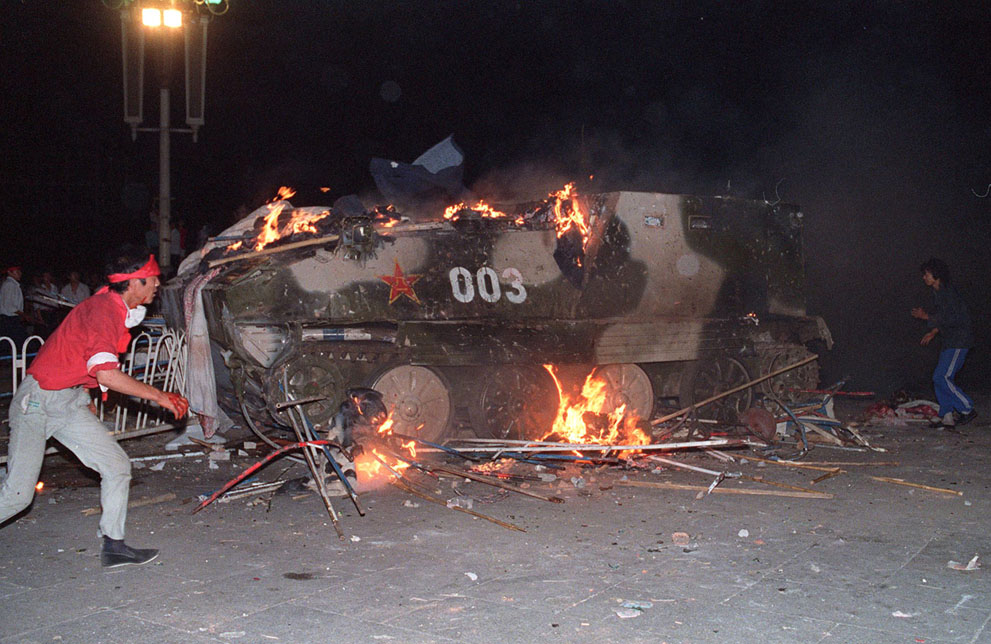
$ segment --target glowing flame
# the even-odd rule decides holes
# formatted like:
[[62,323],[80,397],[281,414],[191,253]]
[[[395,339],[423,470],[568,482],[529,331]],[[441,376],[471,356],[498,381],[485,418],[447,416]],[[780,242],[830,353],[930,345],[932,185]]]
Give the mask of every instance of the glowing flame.
[[560,190],[550,195],[555,201],[553,206],[555,229],[559,238],[573,228],[578,230],[585,246],[589,238],[590,232],[586,216],[577,197],[577,191],[573,182],[567,184]]
[[[280,229],[279,219],[288,204],[286,200],[292,197],[297,193],[292,189],[284,186],[279,189],[277,196],[274,201],[268,204],[269,213],[265,216],[263,227],[256,240],[254,250],[259,251],[268,245],[284,237],[299,233],[310,233],[315,234],[319,232],[314,223],[329,216],[330,211],[326,210],[316,213],[312,213],[301,210],[292,210],[290,221]],[[232,246],[229,250],[233,250]]]
[[[410,467],[409,463],[398,458],[390,458],[382,454],[379,450],[372,448],[370,453],[366,452],[358,456],[355,461],[355,471],[363,480],[370,481],[383,478],[394,478],[395,474],[383,465],[383,461],[397,473],[401,473]],[[381,437],[390,437],[394,435],[392,429],[394,425],[393,414],[391,410],[387,417],[377,429],[375,435]],[[410,458],[416,459],[415,441],[410,440],[400,443],[401,447],[408,452]]]
[[444,210],[444,219],[452,219],[461,211],[469,210],[476,213],[484,218],[508,218],[511,216],[490,206],[480,199],[475,206],[470,206],[463,202],[450,206]]
[[38,492],[42,491],[44,487],[44,483],[42,481],[38,481],[36,485],[35,486],[35,490]]
[[[625,403],[613,409],[608,409],[610,390],[607,382],[590,374],[586,377],[581,393],[573,400],[565,393],[552,365],[544,365],[545,369],[550,373],[558,390],[560,405],[552,428],[541,440],[554,436],[562,442],[591,444],[628,444],[645,445],[650,443],[649,438],[638,426],[639,419],[634,415],[627,415]],[[587,419],[592,419],[591,427]]]

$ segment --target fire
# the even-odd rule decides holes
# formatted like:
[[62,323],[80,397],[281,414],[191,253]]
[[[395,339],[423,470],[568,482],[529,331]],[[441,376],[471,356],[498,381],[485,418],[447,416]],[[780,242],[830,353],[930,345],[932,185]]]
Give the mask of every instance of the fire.
[[[398,474],[402,474],[410,465],[397,459],[390,459],[382,454],[376,449],[372,448],[370,453],[364,453],[358,456],[355,460],[355,466],[356,472],[361,478],[372,480],[384,475],[391,478],[395,475],[383,465],[383,462],[388,463],[388,466]],[[394,462],[389,463],[390,460]]]
[[44,488],[44,482],[40,481],[38,481],[35,487],[36,492],[41,492]]
[[565,185],[561,190],[551,193],[550,197],[555,199],[553,209],[555,221],[555,229],[559,238],[573,228],[578,230],[585,246],[589,238],[590,232],[587,222],[587,218],[580,204],[574,182]]
[[[393,471],[402,474],[411,464],[399,458],[391,458],[382,454],[377,448],[373,448],[368,452],[362,453],[355,460],[355,470],[361,478],[370,481],[381,477],[394,478]],[[394,436],[392,429],[394,425],[393,412],[391,411],[375,432],[375,436],[386,438]],[[414,440],[408,440],[400,443],[401,448],[407,451],[410,459],[416,459],[416,449]],[[383,465],[384,461],[388,466]]]
[[483,201],[479,200],[475,206],[470,206],[464,202],[453,205],[446,208],[444,214],[444,218],[449,220],[454,218],[460,211],[469,210],[478,213],[481,217],[488,218],[508,218],[510,215],[495,209]]
[[613,409],[607,409],[609,394],[608,383],[590,373],[586,378],[580,394],[573,400],[565,393],[552,365],[544,365],[545,369],[550,373],[558,390],[560,402],[559,409],[551,430],[544,435],[541,440],[554,436],[565,442],[584,444],[630,444],[645,445],[650,443],[649,437],[638,427],[638,418],[634,415],[627,415],[625,403]]
[[319,232],[314,224],[330,214],[329,209],[316,213],[312,213],[301,210],[293,210],[291,219],[283,228],[279,228],[279,217],[288,205],[287,200],[297,193],[291,188],[283,186],[279,190],[275,199],[268,204],[269,213],[265,216],[263,227],[256,240],[254,250],[259,251],[268,245],[285,236],[300,233],[311,233],[315,234]]

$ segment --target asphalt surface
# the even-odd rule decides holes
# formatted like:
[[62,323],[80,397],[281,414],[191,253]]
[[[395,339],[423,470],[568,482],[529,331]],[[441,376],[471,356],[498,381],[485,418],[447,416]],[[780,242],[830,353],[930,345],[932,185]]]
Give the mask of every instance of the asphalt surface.
[[[710,476],[673,469],[635,471],[571,467],[552,482],[527,482],[531,491],[563,497],[560,505],[457,479],[427,482],[441,498],[470,497],[475,510],[525,529],[519,532],[436,505],[389,486],[362,494],[365,517],[346,499],[334,499],[346,540],[339,540],[317,495],[288,492],[249,505],[249,498],[214,504],[193,516],[197,496],[214,490],[257,459],[238,455],[212,469],[204,456],[145,462],[134,473],[131,501],[168,498],[129,511],[127,542],[137,547],[159,547],[162,555],[149,565],[105,571],[99,565],[98,517],[82,513],[99,503],[96,478],[54,456],[41,474],[46,486],[26,513],[0,530],[0,644],[68,642],[136,643],[275,642],[991,642],[991,533],[988,460],[991,432],[987,413],[958,432],[935,431],[918,425],[869,429],[870,440],[887,452],[850,452],[817,447],[805,460],[867,463],[813,485],[822,472],[748,463],[725,464],[705,454],[678,454],[672,458],[711,469],[728,469],[834,495],[831,499],[739,495],[628,486],[630,480],[708,486]],[[161,453],[166,436],[126,445],[129,453]],[[872,480],[871,474],[962,492],[962,496]],[[755,482],[726,479],[717,489],[787,490]],[[261,472],[260,479],[275,480],[290,464],[280,460]],[[948,568],[950,560],[966,564],[977,554],[977,570]],[[533,477],[532,467],[518,464],[512,471]],[[284,476],[303,476],[298,464]],[[580,475],[586,484],[578,488],[570,479]],[[978,408],[991,412],[986,396]]]

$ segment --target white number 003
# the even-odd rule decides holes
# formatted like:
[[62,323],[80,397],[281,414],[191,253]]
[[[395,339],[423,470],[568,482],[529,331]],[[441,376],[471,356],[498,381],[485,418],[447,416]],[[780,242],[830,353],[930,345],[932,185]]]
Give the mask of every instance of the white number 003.
[[458,302],[469,303],[475,298],[476,292],[481,299],[487,302],[496,302],[504,295],[507,300],[516,305],[525,301],[527,295],[522,276],[519,270],[515,268],[508,268],[503,271],[502,278],[508,281],[507,290],[503,293],[498,274],[491,267],[483,266],[474,275],[466,268],[458,266],[451,269],[449,273],[453,296]]

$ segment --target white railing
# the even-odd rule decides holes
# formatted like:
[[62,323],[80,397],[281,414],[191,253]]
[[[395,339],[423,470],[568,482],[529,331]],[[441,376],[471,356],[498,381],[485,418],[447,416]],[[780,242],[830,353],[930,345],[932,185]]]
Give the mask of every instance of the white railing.
[[[185,386],[186,345],[185,334],[171,330],[154,329],[139,334],[133,338],[122,362],[122,371],[143,382],[166,391],[182,392]],[[167,411],[144,400],[111,393],[106,404],[97,398],[98,415],[106,424],[112,425],[114,434],[120,438],[164,431],[173,427],[173,420]],[[31,336],[19,347],[8,337],[0,337],[0,368],[10,377],[0,377],[0,398],[9,401],[24,377],[29,357],[33,357],[44,342],[39,336]]]

